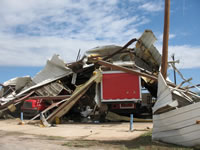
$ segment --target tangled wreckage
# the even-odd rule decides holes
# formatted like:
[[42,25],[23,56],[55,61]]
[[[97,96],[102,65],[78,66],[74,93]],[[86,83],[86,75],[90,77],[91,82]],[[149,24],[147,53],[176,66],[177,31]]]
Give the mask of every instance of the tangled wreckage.
[[[166,142],[188,146],[194,146],[200,142],[200,115],[199,117],[200,109],[200,96],[190,91],[188,87],[182,87],[186,80],[178,86],[163,78],[159,71],[161,63],[161,55],[153,44],[156,39],[151,30],[146,30],[139,39],[131,39],[124,47],[112,45],[99,47],[86,51],[85,55],[79,60],[77,55],[77,61],[72,63],[65,63],[58,55],[54,55],[51,59],[47,61],[46,65],[34,78],[26,77],[18,77],[5,82],[1,84],[0,99],[0,116],[5,117],[8,115],[19,117],[21,111],[32,120],[42,116],[44,122],[52,123],[58,120],[91,121],[101,121],[105,119],[111,120],[118,114],[126,115],[133,114],[138,117],[146,115],[153,116],[153,122],[154,126],[152,136],[154,140],[158,140]],[[136,42],[133,48],[128,47]]]
[[[53,122],[58,118],[64,118],[67,120],[79,120],[85,118],[96,119],[100,120],[112,114],[111,112],[126,115],[133,113],[137,116],[141,116],[143,114],[147,114],[151,115],[151,108],[153,104],[152,97],[156,97],[157,89],[157,76],[161,62],[161,56],[157,49],[153,45],[156,39],[152,31],[146,30],[139,39],[133,39],[127,43],[124,47],[112,45],[99,47],[86,51],[85,55],[80,59],[72,63],[65,63],[58,55],[54,55],[51,59],[47,61],[46,66],[33,78],[27,77],[18,77],[10,80],[3,83],[0,94],[0,107],[1,117],[4,117],[8,114],[15,117],[19,116],[21,111],[24,112],[24,116],[32,117],[31,121],[38,118],[40,113],[44,114],[45,118],[49,123]],[[136,43],[134,48],[127,48],[135,42]]]
[[[158,93],[157,100],[153,108],[153,131],[152,136],[153,140],[157,140],[169,143],[171,143],[184,146],[198,146],[200,143],[200,96],[188,90],[188,88],[180,88],[181,84],[175,87],[173,86],[168,85],[161,74],[159,74],[158,81]],[[183,83],[185,82],[184,80]]]

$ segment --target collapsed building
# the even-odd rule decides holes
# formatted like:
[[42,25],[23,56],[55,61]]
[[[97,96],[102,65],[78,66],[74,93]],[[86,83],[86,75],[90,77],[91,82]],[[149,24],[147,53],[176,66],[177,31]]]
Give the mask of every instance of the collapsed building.
[[161,55],[153,44],[157,40],[151,30],[146,30],[139,39],[133,39],[123,46],[109,45],[107,46],[97,47],[87,51],[83,57],[75,62],[69,63],[65,63],[58,55],[54,55],[50,60],[47,60],[46,66],[32,78],[28,76],[24,77],[18,77],[5,82],[1,85],[2,87],[0,93],[0,114],[2,118],[7,114],[14,116],[14,117],[19,116],[20,112],[24,112],[24,114],[33,120],[38,118],[42,113],[49,123],[53,122],[57,119],[65,118],[67,120],[78,120],[86,118],[104,120],[108,112],[112,112],[125,115],[132,113],[139,117],[145,114],[151,115],[152,106],[154,103],[157,96],[157,77],[161,63]]

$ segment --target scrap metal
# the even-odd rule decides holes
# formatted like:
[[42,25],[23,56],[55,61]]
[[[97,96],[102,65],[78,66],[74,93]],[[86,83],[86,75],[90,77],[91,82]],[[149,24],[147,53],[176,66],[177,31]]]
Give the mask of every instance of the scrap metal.
[[47,118],[47,121],[52,122],[56,117],[59,118],[61,117],[69,111],[72,106],[76,103],[89,88],[95,80],[97,80],[101,74],[99,70],[96,70],[94,73],[94,74],[85,84],[78,86],[70,98],[58,108]]
[[[0,108],[7,108],[11,103],[17,104],[27,99],[35,99],[44,101],[48,103],[48,107],[41,111],[41,113],[48,114],[46,119],[50,123],[54,122],[56,118],[61,118],[73,112],[79,112],[80,116],[78,117],[85,117],[88,115],[81,115],[85,112],[88,114],[89,110],[94,113],[90,113],[94,115],[96,110],[99,114],[103,114],[109,109],[107,105],[101,102],[101,75],[102,77],[101,71],[113,71],[117,70],[136,75],[141,76],[141,84],[150,92],[152,96],[156,97],[157,89],[157,77],[159,72],[159,68],[161,64],[161,55],[155,47],[154,44],[156,38],[151,30],[145,30],[141,37],[137,39],[135,38],[131,40],[123,46],[111,45],[96,47],[85,52],[84,56],[79,60],[80,50],[79,50],[76,62],[66,63],[57,55],[53,55],[49,61],[48,59],[44,68],[32,78],[29,78],[29,81],[25,83],[19,88],[15,88],[5,96],[0,98]],[[40,114],[36,114],[31,120],[38,118]],[[135,47],[128,48],[136,41]],[[177,86],[169,82],[166,83],[172,86],[175,87]],[[1,90],[2,96],[5,85],[3,86]]]

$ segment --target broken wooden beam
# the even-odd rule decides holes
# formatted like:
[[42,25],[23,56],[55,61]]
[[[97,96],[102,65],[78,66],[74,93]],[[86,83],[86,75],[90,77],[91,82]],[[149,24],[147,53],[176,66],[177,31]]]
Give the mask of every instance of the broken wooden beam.
[[56,119],[54,118],[59,118],[66,114],[76,103],[87,91],[92,84],[100,78],[101,74],[102,73],[98,70],[97,69],[94,73],[94,75],[85,83],[77,87],[69,99],[61,105],[53,112],[48,116],[47,120],[48,122],[52,122]]
[[[12,104],[19,104],[20,103],[29,97],[35,92],[33,91],[32,91],[26,95],[25,96],[18,99],[17,98],[19,97],[17,97],[13,100],[12,100],[5,104],[0,106],[0,110],[6,110],[7,110],[7,107]],[[6,109],[5,109],[5,108],[6,108]]]
[[[41,112],[42,114],[43,112],[43,114],[52,109],[59,106],[59,105],[68,100],[69,99],[64,99],[58,102],[54,103],[51,104],[51,105]],[[38,114],[31,119],[30,120],[30,121],[34,120],[40,116],[40,114]]]
[[141,72],[131,69],[124,67],[118,66],[105,61],[100,60],[98,61],[97,62],[97,63],[104,66],[109,67],[113,69],[114,69],[128,73],[141,76],[144,77],[149,78],[149,79],[157,81],[157,77],[156,76]]

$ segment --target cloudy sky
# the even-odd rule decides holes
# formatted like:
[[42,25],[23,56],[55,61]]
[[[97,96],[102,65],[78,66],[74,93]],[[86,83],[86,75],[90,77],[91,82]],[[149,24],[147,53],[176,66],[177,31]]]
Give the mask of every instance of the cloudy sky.
[[[40,67],[45,65],[46,59],[50,58],[54,53],[58,54],[67,62],[75,61],[79,48],[82,54],[87,50],[97,46],[110,44],[123,45],[131,39],[136,37],[137,38],[142,34],[145,29],[151,29],[157,37],[156,47],[162,52],[162,39],[164,15],[164,0],[94,0],[90,1],[82,0],[0,0],[0,74],[1,82],[12,76],[24,74],[31,74],[30,69],[34,70],[34,68]],[[171,2],[169,56],[174,53],[176,58],[180,60],[179,68],[192,70],[197,74],[200,67],[200,43],[199,39],[200,31],[200,20],[198,19],[200,2],[199,0],[177,0]],[[23,72],[12,73],[8,73],[10,69]],[[20,67],[24,69],[18,70]]]

